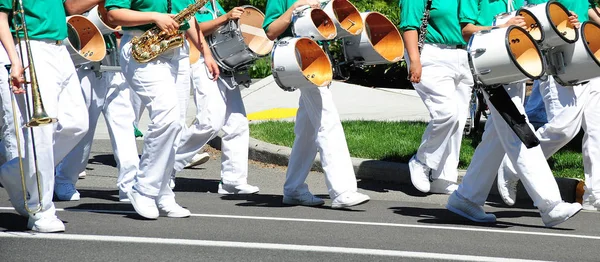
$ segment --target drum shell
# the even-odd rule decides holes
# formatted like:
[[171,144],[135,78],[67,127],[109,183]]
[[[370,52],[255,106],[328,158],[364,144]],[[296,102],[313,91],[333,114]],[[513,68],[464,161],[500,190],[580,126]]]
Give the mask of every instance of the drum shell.
[[215,57],[215,61],[223,68],[230,71],[234,71],[235,68],[239,68],[251,63],[259,57],[246,47],[243,37],[236,22],[233,21],[221,27],[208,38],[208,43],[212,53]]
[[[548,53],[548,59],[553,69],[552,75],[557,82],[564,86],[571,86],[576,85],[596,77],[600,76],[600,62],[591,54],[587,43],[588,39],[584,36],[584,28],[587,26],[595,26],[600,27],[596,24],[588,21],[583,23],[579,29],[580,37],[577,42],[570,44],[565,44],[551,49]],[[561,56],[564,67],[560,70],[556,69],[557,64],[559,64],[558,56]]]
[[[309,80],[304,74],[297,59],[296,49],[295,46],[301,39],[306,39],[312,41],[310,38],[304,37],[299,37],[295,38],[289,37],[285,37],[275,43],[275,45],[271,54],[272,60],[272,73],[275,80],[279,87],[286,91],[293,91],[302,87],[319,87]],[[332,80],[330,78],[328,82],[323,84],[324,86],[329,84]],[[330,65],[329,67],[331,70],[331,63],[327,57]],[[312,42],[317,46],[318,46],[316,42]]]
[[[342,38],[352,36],[360,36],[361,34],[364,30],[364,22],[359,24],[360,28],[353,33],[343,28],[339,21],[333,8],[334,2],[339,1],[343,1],[355,8],[354,9],[354,10],[358,15],[360,13],[352,3],[346,0],[331,0],[322,8],[328,16],[332,18],[332,20],[336,26],[337,34],[336,38]],[[362,15],[361,13],[361,17],[362,19]]]
[[308,37],[314,40],[329,40],[334,39],[337,35],[337,28],[335,32],[327,35],[322,35],[319,31],[312,18],[313,13],[321,13],[329,18],[328,23],[334,24],[333,20],[321,9],[306,8],[294,14],[293,20],[292,31],[295,37]]
[[120,31],[120,27],[116,26],[118,27],[113,28],[105,23],[100,16],[100,13],[99,6],[97,5],[89,11],[87,17],[100,31],[102,35],[109,34]]
[[557,5],[561,7],[566,13],[570,12],[559,3],[553,1],[542,4],[534,5],[530,5],[523,8],[533,13],[538,20],[541,24],[539,25],[542,29],[543,33],[543,39],[541,43],[541,48],[546,49],[562,45],[566,43],[572,43],[578,40],[578,34],[576,35],[574,40],[569,40],[559,35],[553,24],[549,17],[548,11],[549,5]]
[[517,11],[511,11],[513,12],[508,12],[497,15],[494,20],[492,24],[492,26],[497,26],[502,25],[509,21],[509,20],[515,16]]
[[[508,84],[523,81],[530,78],[522,72],[511,58],[512,56],[509,50],[508,43],[508,31],[515,26],[510,27],[480,31],[473,35],[469,42],[467,50],[470,57],[471,69],[476,79],[485,85],[489,86],[499,84]],[[505,41],[499,41],[500,38]],[[483,50],[480,52],[477,50]]]
[[370,15],[378,15],[382,16],[391,24],[391,28],[396,32],[400,40],[398,44],[401,46],[394,46],[398,52],[398,56],[390,60],[387,59],[376,50],[373,45],[368,33],[369,30],[363,30],[358,36],[351,36],[344,40],[344,48],[346,60],[350,61],[353,60],[358,59],[359,63],[366,65],[385,64],[398,62],[403,58],[404,52],[404,43],[395,25],[381,14],[376,12],[362,12],[361,17],[366,28],[367,25],[366,19]]
[[[86,43],[82,43],[82,50],[76,50],[70,42],[68,37],[63,40],[63,44],[67,49],[75,66],[103,60],[106,55],[106,44],[100,30],[90,20],[83,16],[79,15],[74,15],[66,18],[68,24],[76,22],[81,23],[81,26],[73,26],[80,31],[78,31],[80,40],[84,35],[84,39],[87,39]],[[94,53],[89,56],[85,56],[80,53],[80,51],[90,51]]]

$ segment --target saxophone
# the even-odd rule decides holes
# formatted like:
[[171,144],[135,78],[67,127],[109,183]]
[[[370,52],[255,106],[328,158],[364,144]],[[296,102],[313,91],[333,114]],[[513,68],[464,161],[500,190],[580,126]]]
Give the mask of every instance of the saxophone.
[[[161,30],[158,26],[154,26],[139,37],[133,37],[131,41],[132,51],[132,55],[135,60],[140,63],[144,63],[149,62],[168,50],[182,46],[184,42],[183,34],[179,30],[173,34],[169,34]],[[205,5],[208,0],[197,0],[196,2],[190,5],[176,15],[173,19],[180,24],[188,20],[199,10]]]

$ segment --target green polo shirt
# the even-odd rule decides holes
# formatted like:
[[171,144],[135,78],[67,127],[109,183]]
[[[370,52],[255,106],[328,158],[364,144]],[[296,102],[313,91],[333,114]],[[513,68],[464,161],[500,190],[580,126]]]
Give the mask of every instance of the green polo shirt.
[[[263,28],[266,32],[271,23],[277,19],[287,11],[297,0],[268,0],[266,6],[265,18],[263,24]],[[288,36],[293,36],[291,28],[291,23],[289,27],[277,38],[282,38]]]
[[[23,8],[25,15],[25,19],[28,30],[28,35],[30,39],[64,40],[67,36],[67,31],[66,16],[63,4],[63,0],[24,0],[23,3],[24,4]],[[12,16],[12,6],[13,0],[0,0],[0,11],[4,12],[9,14],[9,23],[11,27],[11,30],[14,34],[14,26]],[[19,37],[23,37],[23,33],[19,32]]]
[[[212,12],[214,12],[214,9],[210,0],[209,0],[202,9],[197,12],[195,16],[198,23],[209,21],[213,19],[213,15]],[[221,16],[227,13],[222,7],[218,1],[214,1],[216,2],[216,6],[219,12],[220,13],[216,15]]]
[[[129,9],[142,12],[150,12],[167,13],[168,7],[166,0],[105,0],[105,6],[108,11],[119,9]],[[192,0],[171,0],[172,14],[176,14],[183,10],[190,4],[196,2]],[[155,26],[155,24],[147,24],[131,27],[122,27],[123,30],[138,30],[145,31]],[[189,29],[189,25],[187,21],[181,25],[179,29],[183,31]]]
[[[577,14],[579,22],[583,22],[589,20],[588,10],[592,7],[591,3],[587,0],[558,0],[556,1],[563,5],[569,10],[572,11]],[[539,4],[549,2],[546,0],[531,0],[527,2],[530,4]]]
[[483,26],[492,26],[495,16],[502,13],[516,10],[522,7],[525,1],[521,0],[513,0],[513,9],[508,11],[507,6],[509,0],[461,0],[460,4],[461,8],[459,12],[459,19],[460,23],[469,23],[474,25]]
[[[461,45],[465,44],[462,34],[458,16],[459,8],[459,0],[433,0],[431,8],[427,34],[425,37],[425,43],[435,43],[449,45]],[[401,0],[401,17],[400,30],[404,32],[411,30],[419,30],[427,0]]]

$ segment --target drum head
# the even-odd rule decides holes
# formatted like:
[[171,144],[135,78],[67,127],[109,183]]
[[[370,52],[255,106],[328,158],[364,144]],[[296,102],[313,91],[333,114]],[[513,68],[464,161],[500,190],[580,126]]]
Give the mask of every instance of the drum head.
[[512,25],[508,31],[507,29],[507,47],[510,54],[512,54],[511,59],[515,65],[519,68],[520,71],[528,77],[534,79],[541,77],[544,73],[543,59],[540,51],[533,38],[523,29]]
[[570,13],[564,6],[557,2],[549,2],[546,8],[546,11],[548,18],[552,23],[553,29],[562,39],[568,43],[575,43],[578,39],[577,31],[569,21],[568,16],[569,18]]
[[239,20],[239,27],[243,37],[246,45],[251,50],[259,56],[264,56],[268,54],[272,51],[274,45],[274,41],[269,40],[265,32],[262,27],[264,19],[264,14],[259,10],[254,7],[250,6],[246,6],[242,15]]
[[582,36],[587,50],[598,66],[600,66],[600,25],[588,21],[583,24]]
[[321,36],[326,39],[330,39],[332,35],[333,36],[337,35],[337,30],[333,22],[329,16],[321,9],[312,9],[310,12],[311,19]]
[[317,86],[323,86],[327,84],[331,81],[333,77],[332,66],[326,54],[314,41],[307,38],[302,38],[297,41],[295,47],[296,59],[301,69],[304,76],[311,82]]
[[390,62],[395,62],[404,55],[404,43],[395,25],[380,13],[372,12],[365,19],[366,27],[366,32],[373,47],[377,53]]
[[89,20],[82,16],[71,16],[67,22],[76,32],[78,36],[80,43],[80,48],[76,48],[76,46],[72,45],[73,48],[79,51],[79,54],[91,61],[99,61],[103,59],[106,53],[106,48],[105,44],[104,39],[98,28]]
[[362,17],[361,19],[360,13],[357,9],[353,4],[346,0],[332,0],[332,7],[336,18],[338,22],[344,30],[348,31],[352,35],[358,35],[364,27]]
[[526,29],[533,38],[534,40],[539,42],[543,41],[544,37],[544,33],[540,26],[540,22],[539,21],[532,12],[526,9],[522,9],[517,12],[518,15],[523,17],[527,27],[527,29]]

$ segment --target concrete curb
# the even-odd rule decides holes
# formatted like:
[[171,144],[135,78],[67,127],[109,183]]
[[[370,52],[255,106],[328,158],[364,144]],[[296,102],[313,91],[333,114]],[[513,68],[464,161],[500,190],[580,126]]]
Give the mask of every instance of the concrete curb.
[[[366,179],[412,186],[409,169],[407,163],[401,163],[359,158],[352,158],[355,174],[358,179]],[[284,166],[288,165],[291,148],[272,144],[252,138],[250,138],[249,147],[249,159],[260,162]],[[581,198],[583,193],[583,181],[567,178],[555,178],[563,199],[568,202],[581,202]],[[531,201],[521,182],[519,182],[517,199]],[[318,154],[315,159],[311,170],[316,171],[323,172]],[[217,137],[208,143],[213,147],[220,150],[221,146],[221,138]],[[499,196],[495,180],[490,192],[490,196]],[[459,170],[459,175],[458,182],[461,182],[466,170]]]

